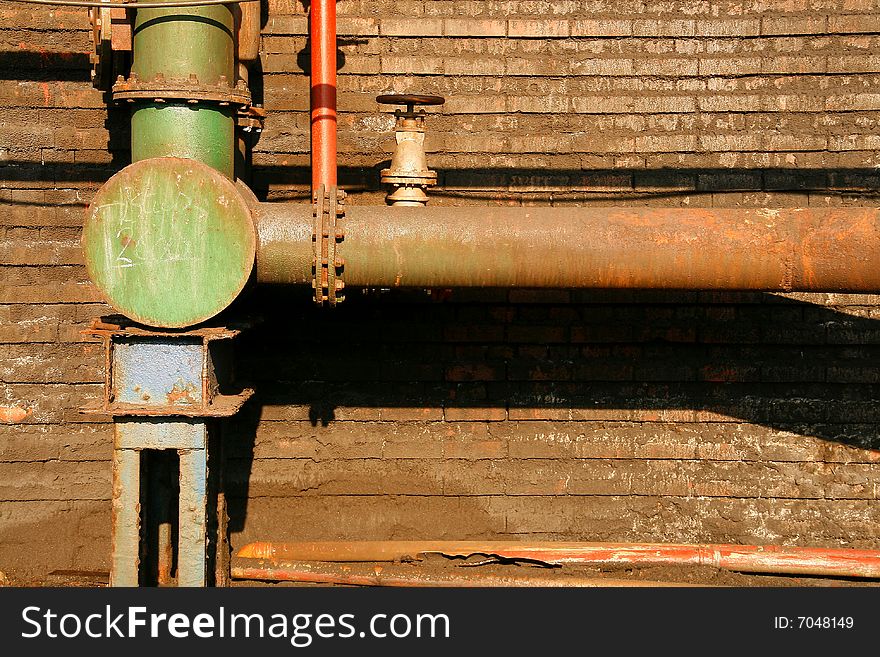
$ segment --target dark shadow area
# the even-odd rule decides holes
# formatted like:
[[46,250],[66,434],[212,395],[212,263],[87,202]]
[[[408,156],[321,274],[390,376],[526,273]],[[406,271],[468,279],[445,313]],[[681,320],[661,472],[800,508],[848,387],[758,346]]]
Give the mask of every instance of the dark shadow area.
[[[479,168],[475,169],[439,169],[440,185],[430,190],[430,196],[479,200],[495,200],[506,194],[551,194],[561,202],[586,202],[601,199],[611,202],[722,193],[816,193],[855,199],[880,198],[880,170],[867,168],[855,169],[834,168],[812,169],[635,169],[589,170]],[[92,183],[99,185],[130,161],[128,107],[120,106],[110,110],[106,124],[111,134],[110,150],[114,158],[111,164],[42,163],[11,160],[0,164],[0,179],[12,182]],[[309,186],[311,181],[311,168],[304,166],[274,167],[254,166],[254,192],[264,199],[270,186]],[[388,166],[389,159],[370,167],[339,166],[340,185],[351,192],[381,190],[380,171]],[[273,201],[308,200],[309,192],[296,190],[273,190]],[[613,178],[614,186],[606,183]]]
[[229,36],[234,38],[232,31],[221,22],[213,19],[201,16],[185,15],[175,15],[171,16],[162,16],[154,18],[139,25],[133,32],[136,33],[149,27],[164,23],[175,22],[183,22],[204,24],[219,29],[224,32]]
[[86,82],[90,81],[90,64],[88,54],[79,52],[64,52],[2,51],[0,55],[0,80],[35,81],[65,81]]
[[[337,71],[342,70],[346,63],[346,58],[345,54],[340,47],[351,45],[361,45],[369,42],[365,39],[337,37],[336,66]],[[298,52],[296,60],[299,71],[306,76],[311,75],[311,47],[308,45]]]
[[300,419],[304,406],[313,425],[328,425],[336,421],[340,408],[351,409],[502,409],[512,421],[530,421],[528,409],[543,409],[533,419],[547,421],[712,423],[741,421],[861,448],[880,449],[876,425],[880,420],[880,325],[876,320],[769,293],[672,292],[624,290],[544,291],[470,290],[442,291],[348,291],[346,302],[333,310],[314,309],[307,290],[262,287],[254,290],[231,309],[229,314],[260,313],[265,321],[239,338],[235,348],[237,376],[255,386],[258,395],[232,422],[236,458],[229,463],[239,484],[230,505],[230,531],[241,531],[246,513],[247,483],[259,421],[284,419],[286,407],[294,409],[291,419]]
[[[650,198],[719,193],[794,192],[875,197],[880,193],[880,171],[868,168],[856,169],[831,168],[823,169],[636,169],[584,170],[504,168],[438,169],[438,187],[429,190],[431,196],[494,200],[506,193],[552,194],[560,199],[588,194],[622,201]],[[310,184],[310,169],[306,167],[259,167],[254,168],[255,192],[265,194],[270,186],[305,185]],[[353,192],[364,190],[381,191],[380,171],[390,165],[387,159],[368,167],[339,166],[340,185]],[[275,192],[276,199],[299,199],[307,196],[292,192]]]
[[141,500],[147,500],[141,510],[141,523],[142,532],[140,570],[139,576],[142,583],[147,586],[170,585],[177,565],[176,550],[178,536],[179,458],[174,450],[143,450],[141,458]]
[[[368,43],[367,39],[348,37],[337,35],[336,67],[337,71],[341,70],[345,66],[346,60],[345,55],[341,48],[345,46],[354,45],[362,45]],[[311,44],[310,39],[307,39],[305,47],[297,53],[297,66],[304,75],[311,75]],[[299,0],[305,14],[310,18],[310,0]],[[263,24],[264,26],[268,15],[268,4],[263,0],[262,8]]]

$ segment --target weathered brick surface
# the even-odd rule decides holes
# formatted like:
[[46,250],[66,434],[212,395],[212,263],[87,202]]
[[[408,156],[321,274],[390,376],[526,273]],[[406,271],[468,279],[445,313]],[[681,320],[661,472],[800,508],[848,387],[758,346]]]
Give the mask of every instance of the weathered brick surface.
[[[311,310],[305,295],[258,291],[238,307],[268,320],[239,342],[236,366],[260,390],[254,402],[228,426],[233,542],[274,539],[491,538],[778,543],[880,548],[880,431],[880,297],[872,295],[489,290],[438,295],[377,293],[353,297],[332,315]],[[427,92],[447,96],[444,108],[430,110],[427,152],[440,180],[431,204],[772,207],[877,205],[880,104],[880,7],[862,0],[487,2],[435,0],[340,0],[340,179],[355,203],[382,204],[379,172],[391,156],[393,119],[374,99],[383,92]],[[77,409],[101,394],[102,360],[78,332],[108,308],[88,281],[78,243],[84,209],[99,186],[130,159],[126,108],[108,108],[88,80],[88,23],[84,9],[35,10],[9,4],[0,8],[0,465],[0,571],[39,575],[58,568],[107,568],[111,426]],[[307,20],[298,1],[269,0],[261,47],[262,98],[269,115],[254,155],[256,190],[265,199],[303,201],[309,194]]]

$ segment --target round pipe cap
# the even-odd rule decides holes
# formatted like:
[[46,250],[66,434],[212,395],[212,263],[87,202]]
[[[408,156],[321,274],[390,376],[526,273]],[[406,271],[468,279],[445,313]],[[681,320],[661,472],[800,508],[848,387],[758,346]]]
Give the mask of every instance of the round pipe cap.
[[133,163],[110,178],[97,193],[87,211],[82,240],[87,271],[91,280],[116,310],[134,321],[154,327],[181,328],[196,325],[212,317],[230,305],[247,283],[255,262],[256,232],[250,210],[235,184],[219,172],[198,161],[180,158],[151,158]]

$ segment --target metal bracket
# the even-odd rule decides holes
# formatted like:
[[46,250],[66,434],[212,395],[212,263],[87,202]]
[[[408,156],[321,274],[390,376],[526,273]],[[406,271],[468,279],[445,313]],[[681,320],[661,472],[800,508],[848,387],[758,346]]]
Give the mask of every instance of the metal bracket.
[[103,91],[110,91],[114,73],[124,72],[128,67],[130,54],[132,50],[132,17],[128,9],[116,7],[91,7],[88,11],[91,26],[90,39],[92,46],[89,57],[91,65],[92,86]]
[[[233,416],[254,393],[253,388],[244,388],[234,395],[219,394],[220,383],[212,353],[212,343],[233,338],[241,332],[237,328],[207,327],[183,331],[156,331],[143,329],[120,315],[95,320],[82,334],[102,340],[105,348],[105,380],[104,393],[101,399],[80,409],[82,413],[117,417],[126,416],[208,418]],[[169,362],[166,368],[156,368],[159,374],[149,375],[147,363],[164,359]],[[185,364],[193,371],[187,373],[179,371],[184,364],[179,359],[184,351],[193,362]]]
[[344,300],[344,295],[340,293],[345,287],[341,276],[345,261],[338,253],[338,244],[344,240],[344,231],[340,221],[344,216],[344,191],[334,186],[326,187],[322,184],[315,193],[313,200],[313,276],[314,300],[319,305],[327,304],[333,306]]
[[236,125],[245,132],[254,132],[259,133],[263,131],[266,115],[266,111],[263,107],[252,105],[240,107],[236,114]]

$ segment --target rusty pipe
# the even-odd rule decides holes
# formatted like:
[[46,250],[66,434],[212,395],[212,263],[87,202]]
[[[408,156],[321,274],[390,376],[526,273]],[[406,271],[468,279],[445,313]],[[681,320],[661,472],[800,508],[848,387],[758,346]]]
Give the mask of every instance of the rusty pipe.
[[639,587],[700,586],[692,584],[605,578],[598,576],[583,576],[560,572],[550,575],[542,573],[526,574],[487,574],[470,569],[466,572],[444,572],[440,569],[427,570],[421,566],[392,564],[349,564],[245,559],[237,556],[232,562],[231,577],[238,580],[283,581],[304,583],[388,587],[439,587],[450,588],[473,587],[580,587]]
[[426,554],[440,554],[449,557],[466,557],[474,555],[492,555],[502,559],[538,562],[553,565],[705,565],[737,572],[845,577],[880,578],[880,551],[834,548],[789,547],[776,545],[674,544],[586,543],[546,542],[537,543],[481,541],[329,541],[321,542],[276,543],[258,542],[246,545],[237,553],[240,558],[257,559],[332,562],[392,562],[419,559]]
[[[437,207],[433,208],[404,208],[348,205],[341,221],[345,237],[336,250],[346,263],[340,274],[346,286],[435,288],[482,287],[690,289],[771,291],[880,292],[880,208],[726,209]],[[312,207],[305,205],[261,203],[251,205],[258,231],[257,278],[263,283],[310,284],[312,280]]]
[[311,126],[312,190],[316,190],[322,185],[329,187],[337,184],[337,125],[336,102],[337,90],[336,67],[336,0],[312,0],[310,20],[311,62]]

